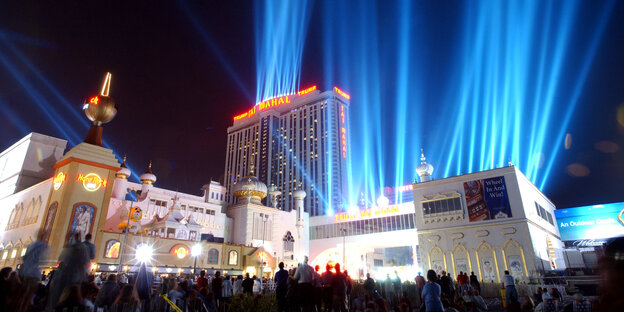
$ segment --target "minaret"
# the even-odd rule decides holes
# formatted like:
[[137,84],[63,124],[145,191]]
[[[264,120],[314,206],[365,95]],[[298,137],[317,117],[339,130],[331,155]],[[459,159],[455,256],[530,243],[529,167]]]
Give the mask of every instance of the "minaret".
[[420,178],[420,183],[424,182],[431,181],[431,176],[433,172],[434,168],[432,165],[427,163],[426,160],[423,149],[421,149],[421,163],[418,167],[417,165],[416,171],[418,175]]
[[301,233],[304,226],[304,218],[303,220],[304,212],[304,205],[303,201],[306,196],[307,195],[305,191],[301,190],[297,190],[293,193],[294,203],[294,207],[296,211],[297,215],[296,227],[297,227],[299,239],[301,237]]
[[123,161],[121,165],[119,170],[116,172],[115,177],[113,188],[113,192],[112,197],[119,199],[124,199],[125,197],[127,185],[127,178],[131,176],[131,172],[126,166],[126,156],[124,155]]
[[280,196],[281,194],[281,193],[274,184],[273,184],[268,187],[268,191],[270,200],[270,204],[272,207],[277,209],[277,196]]
[[98,94],[89,97],[82,107],[86,117],[93,122],[85,141],[73,147],[53,166],[55,170],[54,176],[62,175],[66,177],[59,186],[51,191],[47,204],[42,230],[46,235],[45,240],[49,242],[50,247],[49,262],[43,264],[47,266],[55,266],[63,247],[74,242],[77,234],[82,241],[87,234],[92,234],[93,242],[98,246],[102,246],[103,235],[99,235],[104,228],[114,184],[113,181],[118,178],[117,174],[120,170],[120,165],[112,150],[102,147],[102,139],[103,125],[111,121],[115,116],[117,111],[114,100],[110,96],[111,73],[107,73],[101,90]]
[[150,161],[148,165],[148,168],[146,172],[142,174],[139,178],[142,182],[141,193],[142,196],[145,196],[153,186],[153,183],[157,182],[156,181],[156,177],[153,173],[151,168],[152,166],[152,162]]

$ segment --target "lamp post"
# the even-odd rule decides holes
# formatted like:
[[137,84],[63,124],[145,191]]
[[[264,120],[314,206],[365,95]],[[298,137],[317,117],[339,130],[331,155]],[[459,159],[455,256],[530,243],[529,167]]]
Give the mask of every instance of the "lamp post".
[[191,254],[194,258],[193,275],[194,277],[196,274],[196,269],[197,257],[201,254],[202,248],[202,246],[198,243],[194,245],[193,246],[191,249]]
[[126,224],[123,243],[120,249],[119,262],[119,267],[117,271],[118,276],[121,272],[121,270],[123,263],[124,251],[126,248],[128,234],[130,227],[129,223],[131,217],[132,207],[135,201],[137,201],[137,197],[141,195],[141,191],[135,191],[128,188],[125,196],[124,201],[126,204],[129,200],[131,203],[128,209],[128,216]]
[[260,270],[260,292],[262,295],[263,291],[263,279],[264,259],[264,250],[265,236],[266,224],[269,218],[268,214],[261,213],[260,216],[261,217],[263,222],[262,243],[261,259]]

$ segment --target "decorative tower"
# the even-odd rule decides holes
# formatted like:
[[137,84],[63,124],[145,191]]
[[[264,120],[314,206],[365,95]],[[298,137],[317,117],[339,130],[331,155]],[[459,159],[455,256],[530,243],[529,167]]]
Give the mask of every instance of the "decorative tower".
[[146,172],[140,175],[139,179],[141,180],[142,184],[141,191],[141,195],[144,196],[149,192],[153,186],[153,183],[155,183],[157,179],[155,175],[153,174],[152,169],[151,170],[152,166],[151,160],[148,165],[148,168]]
[[421,163],[418,167],[417,165],[416,171],[418,175],[420,178],[420,183],[424,182],[431,181],[432,178],[431,178],[434,168],[432,165],[427,163],[426,160],[423,149],[421,149]]
[[297,190],[293,192],[294,204],[294,205],[297,215],[296,227],[298,232],[298,237],[301,238],[301,234],[304,227],[304,218],[303,220],[304,213],[304,199],[307,195],[305,191],[303,190]]
[[46,208],[45,219],[42,229],[50,245],[50,253],[48,259],[54,259],[46,265],[55,265],[63,247],[76,241],[76,235],[80,241],[88,234],[92,234],[94,243],[101,247],[100,240],[104,239],[98,234],[104,229],[108,208],[113,191],[113,186],[116,175],[120,170],[120,166],[112,150],[102,147],[102,126],[113,119],[117,111],[114,100],[109,96],[111,78],[111,74],[107,73],[100,94],[89,97],[83,108],[86,116],[93,123],[84,142],[77,145],[68,151],[54,166],[55,171],[54,176],[61,175],[65,177],[62,182],[51,191]]
[[270,199],[270,204],[272,207],[277,209],[277,196],[280,196],[281,194],[281,193],[273,183],[272,185],[268,187]]
[[126,156],[124,156],[123,161],[119,169],[115,175],[115,178],[113,188],[113,192],[112,197],[119,199],[124,199],[126,194],[127,182],[127,178],[131,176],[131,171],[127,168],[126,163]]

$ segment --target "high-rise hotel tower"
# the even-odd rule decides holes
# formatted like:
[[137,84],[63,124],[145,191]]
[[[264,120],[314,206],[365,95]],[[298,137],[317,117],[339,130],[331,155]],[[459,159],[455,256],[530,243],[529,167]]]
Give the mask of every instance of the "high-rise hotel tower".
[[[250,170],[271,189],[272,184],[283,196],[278,196],[276,204],[278,208],[289,211],[293,209],[292,192],[300,189],[306,192],[304,208],[312,216],[321,215],[344,210],[347,191],[347,162],[349,155],[349,136],[348,117],[350,95],[335,87],[331,91],[321,92],[314,86],[299,91],[295,94],[280,96],[257,104],[248,111],[234,117],[233,125],[228,128],[228,134],[225,171],[225,182],[228,202],[236,201],[232,191],[234,183],[244,183],[243,178],[252,174]],[[267,204],[273,206],[269,195]]]

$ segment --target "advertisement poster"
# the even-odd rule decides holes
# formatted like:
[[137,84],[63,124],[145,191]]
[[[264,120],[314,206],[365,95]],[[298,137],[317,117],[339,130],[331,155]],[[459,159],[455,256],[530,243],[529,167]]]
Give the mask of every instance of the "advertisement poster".
[[494,263],[492,258],[482,258],[482,260],[483,280],[488,282],[492,281],[496,281],[496,277]]
[[561,240],[565,242],[567,246],[582,247],[600,246],[609,238],[624,236],[624,203],[611,203],[608,204],[578,207],[574,208],[558,209],[554,211],[557,224],[561,236]]
[[510,274],[516,278],[522,278],[522,272],[523,274],[521,257],[516,255],[514,256],[509,256],[507,260],[508,261]]
[[486,179],[470,181],[464,183],[464,189],[469,219],[470,222],[494,219],[499,219],[512,217],[504,176]]
[[466,259],[457,259],[456,262],[456,272],[458,272],[459,274],[460,271],[465,273],[468,272],[468,268],[467,261]]
[[444,270],[443,263],[442,261],[433,261],[432,264],[432,269],[437,273],[435,274],[441,275],[441,272]]

